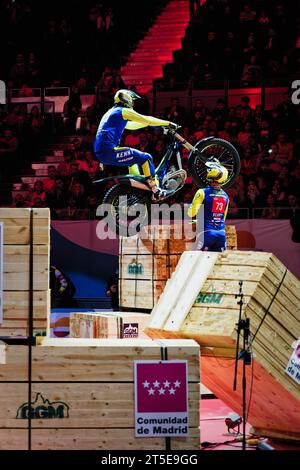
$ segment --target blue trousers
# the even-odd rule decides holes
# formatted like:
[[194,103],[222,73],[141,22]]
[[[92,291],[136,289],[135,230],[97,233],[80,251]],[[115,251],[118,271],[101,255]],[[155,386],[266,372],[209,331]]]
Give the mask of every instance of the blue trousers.
[[137,164],[141,166],[145,176],[155,176],[155,169],[152,156],[150,154],[142,152],[136,149],[128,147],[117,147],[111,148],[107,147],[103,147],[96,151],[96,156],[99,161],[104,164],[116,166],[127,166],[129,167],[135,164]]
[[210,229],[200,233],[197,245],[197,250],[217,252],[221,252],[226,250],[226,235],[225,230],[216,230]]

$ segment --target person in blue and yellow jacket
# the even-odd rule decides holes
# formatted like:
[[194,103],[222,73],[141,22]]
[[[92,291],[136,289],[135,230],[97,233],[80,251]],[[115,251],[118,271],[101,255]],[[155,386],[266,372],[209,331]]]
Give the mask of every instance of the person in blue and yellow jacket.
[[121,166],[130,166],[132,173],[137,172],[135,165],[140,165],[149,185],[153,192],[154,199],[158,199],[166,196],[168,191],[159,188],[158,183],[155,177],[155,169],[151,155],[129,147],[119,147],[122,134],[125,129],[134,130],[150,126],[177,126],[169,121],[142,115],[133,110],[134,101],[141,97],[132,91],[123,89],[125,90],[118,90],[114,97],[114,106],[105,113],[100,122],[96,136],[94,146],[94,150],[97,158],[102,164]]
[[226,250],[226,244],[225,221],[227,215],[229,199],[227,193],[221,188],[221,184],[228,179],[228,172],[226,168],[220,165],[211,164],[208,168],[207,175],[207,180],[209,184],[206,188],[200,189],[197,191],[189,208],[188,213],[189,217],[196,217],[201,206],[203,205],[203,220],[197,220],[203,230],[198,235],[197,250],[220,252]]

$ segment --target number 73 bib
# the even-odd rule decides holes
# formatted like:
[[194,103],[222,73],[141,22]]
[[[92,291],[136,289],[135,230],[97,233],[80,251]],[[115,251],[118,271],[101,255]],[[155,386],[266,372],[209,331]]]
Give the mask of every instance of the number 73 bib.
[[222,197],[214,197],[213,199],[212,208],[212,212],[215,213],[224,214],[226,207],[226,199]]

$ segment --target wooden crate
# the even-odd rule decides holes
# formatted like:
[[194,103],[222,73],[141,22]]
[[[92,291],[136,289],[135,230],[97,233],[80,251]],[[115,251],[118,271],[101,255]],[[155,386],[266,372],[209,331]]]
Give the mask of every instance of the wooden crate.
[[[162,348],[166,350],[169,359],[188,360],[189,415],[190,431],[188,437],[170,438],[172,450],[197,450],[200,444],[199,425],[199,347],[195,342],[188,340],[168,340],[158,341],[138,339],[108,340],[90,339],[42,339],[42,345],[33,348],[32,375],[32,450],[89,450],[93,449],[106,450],[116,449],[129,450],[165,450],[167,443],[166,438],[135,438],[134,433],[134,398],[133,365],[135,360],[160,360]],[[6,351],[6,364],[0,364],[0,424],[0,449],[26,449],[28,444],[28,420],[26,419],[27,389],[28,355],[26,346],[7,346]]]
[[[16,209],[0,208],[0,221],[4,225],[3,276],[3,321],[0,325],[0,336],[28,335],[29,298],[30,246],[30,209]],[[35,334],[44,334],[47,327],[47,320],[50,310],[49,269],[49,255],[50,215],[49,209],[32,209],[33,219],[33,300],[34,330]]]
[[[194,338],[202,347],[202,382],[220,398],[237,412],[241,413],[241,389],[237,392],[232,392],[233,370],[236,341],[236,326],[239,314],[239,307],[235,296],[239,289],[239,281],[243,280],[244,303],[243,313],[250,319],[250,330],[253,337],[254,367],[254,382],[252,402],[250,410],[249,421],[257,430],[261,430],[266,435],[300,439],[300,386],[285,373],[293,348],[293,344],[300,336],[300,281],[292,275],[276,257],[270,253],[229,251],[221,254],[189,252],[183,255],[159,302],[153,310],[147,333],[153,337],[173,337]],[[250,384],[252,371],[248,370]]]
[[75,338],[141,338],[149,337],[144,333],[144,329],[147,325],[149,320],[149,314],[138,313],[134,312],[87,312],[83,313],[79,312],[70,312],[70,337]]
[[[0,222],[3,222],[4,226],[4,244],[6,245],[10,244],[15,245],[29,245],[30,239],[30,210],[25,208],[0,208]],[[33,209],[33,241],[34,245],[45,245],[49,246],[50,242],[50,214],[49,209],[45,208]]]
[[[191,226],[178,224],[168,226],[152,226],[143,230],[140,235],[127,238],[120,238],[119,251],[119,303],[122,308],[129,309],[140,309],[151,310],[157,302],[163,291],[167,281],[174,271],[182,253],[188,250],[193,250],[195,246],[195,235]],[[237,240],[235,227],[231,225],[226,227],[228,249],[232,250],[237,248]]]

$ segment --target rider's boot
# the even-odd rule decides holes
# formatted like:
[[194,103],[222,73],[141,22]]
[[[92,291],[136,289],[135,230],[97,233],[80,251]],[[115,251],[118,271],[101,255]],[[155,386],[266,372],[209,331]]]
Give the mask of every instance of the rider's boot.
[[166,198],[174,191],[160,188],[157,182],[156,178],[151,176],[152,177],[147,178],[147,183],[150,188],[151,188],[152,194],[152,201],[157,202]]

